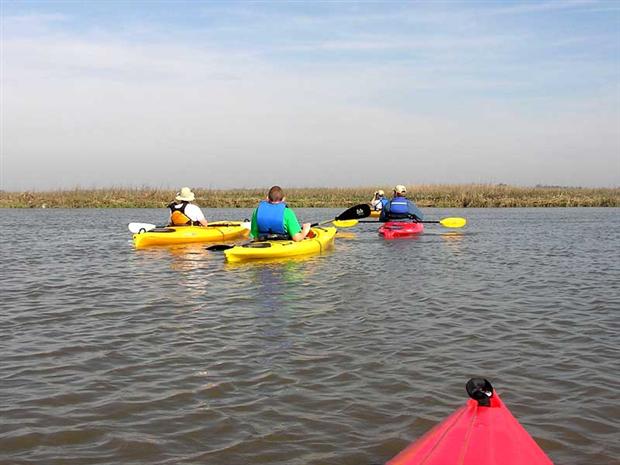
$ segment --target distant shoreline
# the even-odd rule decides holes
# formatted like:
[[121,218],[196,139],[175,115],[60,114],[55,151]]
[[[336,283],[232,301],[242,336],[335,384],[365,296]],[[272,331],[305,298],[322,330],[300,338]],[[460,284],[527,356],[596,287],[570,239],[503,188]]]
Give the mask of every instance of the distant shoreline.
[[[530,187],[520,187],[501,185],[470,184],[466,185],[417,185],[409,187],[409,196],[419,207],[458,208],[537,207],[620,207],[620,188],[592,188],[544,186]],[[176,191],[153,188],[136,188],[80,189],[71,190],[11,192],[0,191],[0,208],[163,208],[174,199]],[[340,188],[284,188],[290,207],[324,207],[339,208],[370,201],[375,190],[382,189],[389,195],[392,190],[387,186]],[[253,208],[266,195],[266,189],[259,188],[245,189],[212,189],[192,188],[196,195],[196,203],[203,208]]]

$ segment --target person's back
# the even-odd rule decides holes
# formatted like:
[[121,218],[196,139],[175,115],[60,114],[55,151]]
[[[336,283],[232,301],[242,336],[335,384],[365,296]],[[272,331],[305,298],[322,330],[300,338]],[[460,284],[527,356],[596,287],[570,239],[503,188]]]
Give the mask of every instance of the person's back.
[[197,205],[190,203],[195,200],[195,196],[189,187],[183,187],[177,194],[175,201],[168,205],[170,209],[170,225],[173,226],[198,225],[207,226],[208,224],[202,211]]
[[[286,211],[287,207],[286,203],[282,202],[273,203],[267,200],[262,200],[256,210],[256,226],[259,237],[265,238],[269,237],[273,239],[289,239],[290,237],[285,222]],[[295,229],[294,224],[291,228]]]
[[398,185],[394,188],[392,200],[384,202],[379,220],[384,222],[388,221],[412,219],[421,221],[424,218],[422,213],[413,202],[406,197],[406,188],[402,185]]
[[273,186],[269,191],[267,199],[260,202],[258,207],[255,210],[252,217],[250,234],[252,238],[260,240],[275,239],[291,239],[295,241],[300,241],[304,239],[310,230],[310,223],[304,223],[301,227],[294,213],[291,209],[287,207],[282,189],[278,186]]

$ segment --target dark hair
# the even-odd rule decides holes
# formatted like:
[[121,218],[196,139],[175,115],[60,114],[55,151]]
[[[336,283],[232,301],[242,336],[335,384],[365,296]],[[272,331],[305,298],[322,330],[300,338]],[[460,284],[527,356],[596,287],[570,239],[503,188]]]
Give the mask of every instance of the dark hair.
[[281,187],[276,185],[276,186],[271,187],[268,193],[268,198],[270,202],[277,202],[281,201],[284,197]]

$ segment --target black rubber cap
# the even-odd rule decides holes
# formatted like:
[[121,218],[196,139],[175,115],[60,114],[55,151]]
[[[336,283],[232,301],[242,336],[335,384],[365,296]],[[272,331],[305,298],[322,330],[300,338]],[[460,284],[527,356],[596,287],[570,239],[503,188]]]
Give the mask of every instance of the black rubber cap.
[[491,384],[487,379],[483,378],[472,378],[467,382],[466,386],[466,390],[470,398],[476,400],[480,406],[490,406],[490,399],[493,395],[493,388]]

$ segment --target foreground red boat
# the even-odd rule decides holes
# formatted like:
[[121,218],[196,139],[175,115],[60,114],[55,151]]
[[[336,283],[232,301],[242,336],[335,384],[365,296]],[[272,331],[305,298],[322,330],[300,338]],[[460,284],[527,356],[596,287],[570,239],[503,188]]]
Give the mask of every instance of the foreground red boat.
[[474,378],[467,383],[466,388],[471,398],[467,403],[391,460],[385,465],[553,465],[553,463],[511,413],[486,379]]
[[423,233],[424,229],[424,224],[415,222],[407,222],[389,221],[391,222],[386,222],[380,227],[378,231],[380,235],[387,239],[411,237]]

